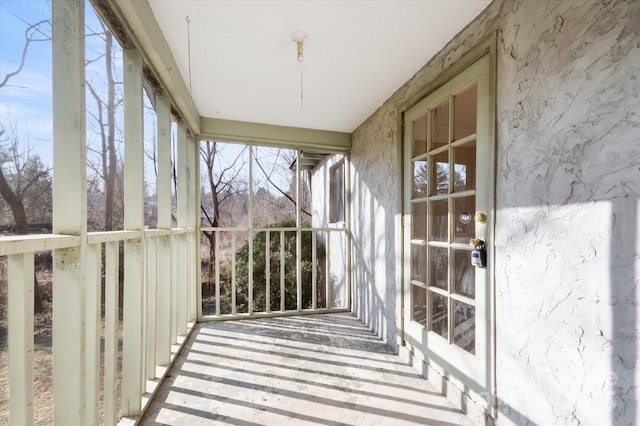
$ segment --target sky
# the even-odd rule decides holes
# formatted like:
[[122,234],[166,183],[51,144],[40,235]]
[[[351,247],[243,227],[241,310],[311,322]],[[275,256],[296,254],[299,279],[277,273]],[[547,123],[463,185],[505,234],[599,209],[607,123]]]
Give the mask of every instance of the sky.
[[[47,23],[38,26],[39,32],[33,32],[34,38],[49,40],[30,43],[23,69],[4,86],[0,88],[0,122],[8,134],[14,133],[24,145],[27,140],[33,151],[47,164],[51,164],[52,148],[52,112],[51,63],[51,25]],[[49,19],[51,15],[49,0],[0,0],[0,81],[9,73],[18,69],[25,42],[25,31],[29,24]]]
[[[4,87],[0,87],[0,123],[7,129],[7,133],[15,133],[23,146],[28,145],[33,153],[39,155],[46,165],[52,166],[52,79],[51,26],[48,22],[38,26],[38,31],[30,33],[41,41],[30,43],[22,70],[8,81]],[[0,81],[8,74],[18,69],[25,44],[25,30],[33,23],[51,19],[51,0],[0,0]],[[106,92],[104,60],[93,61],[101,57],[104,52],[104,43],[102,38],[91,34],[103,32],[98,19],[91,5],[87,1],[86,12],[86,59],[88,63],[86,71],[87,81],[93,85],[98,93],[102,94]],[[94,98],[87,96],[87,144],[91,148],[100,142],[99,129],[92,117],[97,110]],[[150,153],[155,140],[156,114],[150,106],[149,99],[145,95],[145,146]],[[115,79],[122,82],[122,55],[119,46],[115,45]],[[148,176],[148,180],[154,180],[151,160],[146,159],[147,165],[145,172]],[[116,128],[122,129],[123,116],[121,107],[117,112]],[[121,131],[117,138],[122,139]]]
[[[4,87],[0,87],[0,124],[7,130],[7,134],[16,135],[24,149],[28,146],[32,154],[37,154],[46,166],[52,167],[52,81],[51,24],[47,22],[38,26],[38,31],[30,33],[41,41],[30,43],[22,70],[8,81]],[[0,81],[9,73],[18,69],[25,44],[25,30],[33,23],[51,19],[51,0],[0,0]],[[101,94],[106,92],[104,60],[97,60],[104,52],[103,38],[91,34],[102,32],[100,22],[88,0],[86,6],[86,59],[88,63],[86,70],[87,81]],[[92,147],[97,147],[100,142],[99,128],[93,117],[97,111],[95,99],[89,95],[86,100],[87,110],[87,141],[90,160],[92,155]],[[152,152],[155,141],[156,116],[146,95],[144,120],[146,152]],[[147,193],[155,193],[155,174],[152,160],[145,156],[145,179],[148,184]],[[276,156],[277,150],[261,149],[259,154],[265,167],[272,169],[273,161],[284,161]],[[122,53],[117,45],[113,63],[119,64],[114,71],[116,80],[122,81]],[[224,155],[234,160],[242,149],[242,145],[226,144]],[[118,108],[116,120],[117,138],[122,142],[122,108]],[[271,177],[284,187],[287,177],[276,174]],[[288,164],[279,168],[288,171]],[[253,178],[258,180],[259,172]]]

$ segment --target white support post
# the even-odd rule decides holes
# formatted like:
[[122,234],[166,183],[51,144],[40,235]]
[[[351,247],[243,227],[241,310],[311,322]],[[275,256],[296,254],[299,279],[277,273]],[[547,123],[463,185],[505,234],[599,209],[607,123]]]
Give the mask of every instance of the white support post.
[[231,300],[231,306],[232,310],[231,312],[234,316],[237,312],[237,286],[236,279],[237,281],[236,272],[236,242],[237,232],[232,230],[231,256],[231,293],[232,291]]
[[200,140],[196,138],[194,146],[195,176],[193,180],[195,189],[195,210],[194,215],[195,225],[194,242],[195,258],[193,261],[194,270],[196,287],[196,319],[199,320],[202,318],[202,289],[201,254],[201,241],[202,235],[200,230],[201,226],[200,211],[201,213],[201,199],[200,176]]
[[[171,191],[172,180],[171,173],[171,134],[170,99],[166,96],[157,96],[156,110],[157,118],[158,172],[157,182],[158,202],[158,229],[171,229],[172,225],[171,212],[172,208]],[[171,236],[161,236],[158,242],[158,258],[163,260],[158,265],[157,288],[157,344],[156,361],[159,366],[169,366],[171,351],[171,263]]]
[[332,308],[331,298],[330,293],[331,295],[331,286],[330,282],[331,270],[331,261],[330,263],[331,255],[331,232],[327,231],[326,234],[326,263],[325,286],[326,309]]
[[248,290],[248,314],[252,315],[254,310],[253,301],[253,294],[254,292],[253,285],[253,236],[253,172],[254,146],[249,145],[249,182],[248,193],[249,203],[248,207],[249,217],[248,250],[248,274],[247,278]]
[[187,281],[188,285],[188,322],[195,322],[198,314],[197,301],[198,303],[196,271],[196,240],[195,236],[197,223],[196,219],[199,215],[200,209],[198,204],[198,199],[196,190],[198,181],[197,162],[198,154],[199,150],[196,149],[196,139],[190,135],[187,139],[187,175],[188,179],[187,196],[187,224],[192,230],[187,234],[188,254],[187,268],[188,277]]
[[271,310],[270,306],[271,302],[270,294],[271,286],[271,282],[270,278],[271,272],[271,265],[270,256],[271,258],[270,249],[270,237],[271,233],[268,229],[265,233],[265,280],[266,280],[265,287],[265,310],[268,314]]
[[[179,258],[176,258],[177,275],[176,288],[177,301],[176,314],[176,331],[178,336],[186,336],[188,315],[188,293],[189,289],[188,274],[188,249],[187,234],[181,233],[176,237],[178,249],[176,253]],[[177,224],[178,228],[188,228],[188,187],[189,183],[188,156],[188,147],[187,130],[184,123],[178,123],[177,137],[178,165],[177,188]]]
[[302,152],[298,148],[297,152],[296,171],[296,229],[296,283],[297,309],[298,311],[302,310],[302,266],[301,257],[302,249],[301,218],[301,209],[302,211],[301,202],[301,168]]
[[286,307],[285,304],[285,233],[282,229],[280,232],[280,297],[280,301],[281,311],[284,312]]
[[219,256],[220,250],[220,241],[221,235],[220,231],[216,230],[215,233],[215,254],[216,252],[215,260],[215,283],[216,305],[216,316],[220,316],[221,312],[220,311],[221,306],[220,301],[220,254]]
[[178,283],[178,268],[179,262],[178,258],[179,252],[179,239],[180,235],[175,235],[171,237],[170,247],[171,253],[171,262],[170,295],[170,341],[172,345],[177,343],[178,327]]
[[8,349],[10,398],[9,407],[10,425],[34,425],[33,397],[33,356],[34,344],[33,340],[34,324],[34,305],[33,301],[34,279],[34,262],[33,253],[8,255],[8,329],[9,345]]
[[87,257],[86,306],[87,306],[85,330],[86,336],[86,374],[85,378],[86,388],[86,424],[98,424],[99,420],[99,390],[100,352],[101,290],[102,244],[94,244],[87,247]]
[[316,281],[317,277],[316,278],[317,262],[317,232],[312,230],[312,309],[315,310],[317,309],[317,285]]
[[[143,294],[144,270],[144,251],[143,242],[139,239],[126,241],[124,245],[124,265],[123,350],[123,370],[121,406],[123,416],[137,416],[141,411],[143,351],[143,316],[144,298]],[[144,226],[143,110],[142,63],[141,55],[134,49],[123,49],[124,65],[124,113],[125,135],[124,202],[125,206],[124,217],[124,225],[127,230],[142,231]]]
[[[86,183],[85,68],[85,0],[67,0],[52,2],[53,134],[53,233],[85,236],[87,219]],[[86,423],[85,410],[85,265],[86,245],[84,237],[80,247],[54,250],[53,321],[53,381],[54,425],[82,425]]]
[[344,161],[345,167],[345,180],[344,184],[345,190],[345,220],[347,228],[346,231],[346,255],[347,259],[346,280],[346,298],[347,308],[351,309],[353,305],[352,298],[352,273],[353,275],[352,268],[352,236],[351,229],[352,231],[351,214],[351,166],[350,155],[345,155]]
[[119,242],[115,241],[105,243],[105,338],[104,361],[104,425],[114,425],[118,422],[117,411],[117,385],[116,381],[117,375],[118,353],[119,291]]

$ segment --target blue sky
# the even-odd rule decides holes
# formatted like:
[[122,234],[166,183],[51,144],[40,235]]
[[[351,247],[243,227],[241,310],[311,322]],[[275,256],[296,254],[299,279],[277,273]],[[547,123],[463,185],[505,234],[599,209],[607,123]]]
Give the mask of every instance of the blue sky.
[[[33,153],[39,155],[45,164],[50,166],[52,162],[52,131],[51,30],[50,23],[44,23],[37,28],[42,31],[32,33],[38,38],[45,41],[32,42],[29,47],[23,69],[0,89],[0,123],[6,128],[8,133],[15,133],[24,147],[28,144]],[[0,78],[18,69],[25,44],[25,31],[31,24],[51,18],[51,0],[0,0]],[[98,93],[102,94],[106,92],[104,60],[92,61],[104,54],[104,43],[102,38],[91,34],[103,32],[98,19],[91,5],[87,2],[86,11],[86,60],[90,62],[86,68],[87,81],[91,83]],[[87,141],[89,148],[100,143],[99,129],[91,116],[96,110],[96,104],[93,96],[87,96]],[[155,112],[150,108],[145,108],[145,144],[149,152],[155,142]],[[114,68],[115,79],[122,82],[122,54],[116,42],[114,63],[119,64]],[[122,107],[116,113],[116,138],[121,141],[122,137]],[[151,161],[146,158],[147,166],[145,171],[151,184],[155,186]],[[151,105],[145,95],[146,106]],[[89,151],[89,161],[93,157]]]
[[[28,144],[33,153],[38,154],[46,165],[52,166],[52,121],[51,40],[30,43],[24,66],[21,72],[10,80],[6,86],[0,88],[0,123],[6,128],[8,133],[15,132],[20,141],[24,145]],[[51,18],[51,0],[0,0],[0,79],[18,68],[25,43],[25,30],[31,24]],[[90,34],[102,31],[98,18],[87,1],[86,12],[86,59],[89,63],[86,71],[87,81],[92,84],[98,93],[103,93],[106,89],[104,60],[92,62],[104,52],[103,38]],[[95,157],[90,148],[100,143],[99,130],[92,118],[96,110],[96,102],[90,94],[87,98],[87,142],[89,149],[89,162]],[[145,95],[145,148],[150,153],[155,142],[155,115]],[[152,161],[145,157],[145,176],[149,185],[148,192],[155,192],[155,178]],[[277,150],[260,148],[260,157],[267,168],[272,168]],[[122,81],[122,54],[118,47],[114,56],[115,70],[115,79]],[[230,158],[222,161],[233,161],[243,147],[235,145],[227,145],[224,154]],[[40,39],[51,38],[51,25],[47,23],[38,27],[42,31],[34,34]],[[116,117],[117,138],[121,144],[122,134],[122,107]],[[273,176],[275,180],[284,185],[288,176]],[[259,180],[260,173],[256,173],[255,180]]]
[[[28,139],[33,151],[39,154],[45,163],[50,163],[52,154],[51,69],[51,41],[39,41],[30,44],[24,67],[20,73],[8,81],[6,86],[0,88],[0,121],[5,128],[13,128],[23,144]],[[18,68],[25,43],[25,31],[29,24],[50,18],[50,3],[45,0],[0,0],[0,79]],[[38,27],[42,32],[35,32],[34,36],[40,39],[49,38],[51,34],[51,25],[43,24]],[[8,134],[14,131],[7,130]]]

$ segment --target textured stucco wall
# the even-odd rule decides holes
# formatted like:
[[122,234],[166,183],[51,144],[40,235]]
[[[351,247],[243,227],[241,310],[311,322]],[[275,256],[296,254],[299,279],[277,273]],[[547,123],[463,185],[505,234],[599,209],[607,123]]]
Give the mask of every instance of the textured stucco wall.
[[496,264],[497,376],[500,424],[637,424],[640,381],[638,331],[640,323],[637,288],[640,278],[640,218],[640,1],[564,0],[497,0],[354,132],[352,157],[354,182],[353,205],[356,260],[354,264],[356,313],[390,342],[395,343],[396,306],[395,231],[393,217],[398,211],[398,182],[397,109],[491,32],[498,31],[497,86]]

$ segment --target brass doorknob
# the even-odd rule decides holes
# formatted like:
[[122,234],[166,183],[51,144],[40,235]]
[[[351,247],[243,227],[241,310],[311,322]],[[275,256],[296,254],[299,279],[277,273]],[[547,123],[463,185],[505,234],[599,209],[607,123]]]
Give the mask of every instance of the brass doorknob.
[[480,212],[476,212],[475,217],[475,221],[482,224],[486,223],[487,217],[486,213],[481,211]]

